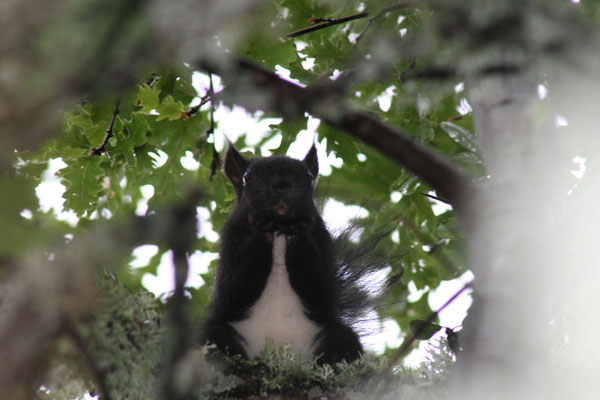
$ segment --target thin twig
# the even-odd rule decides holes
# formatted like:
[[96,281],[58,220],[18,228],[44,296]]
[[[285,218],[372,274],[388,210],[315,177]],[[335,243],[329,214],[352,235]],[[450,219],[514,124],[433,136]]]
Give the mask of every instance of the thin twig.
[[214,88],[212,76],[212,73],[209,72],[208,77],[209,75],[209,87],[207,95],[211,100],[210,102],[210,106],[209,115],[210,123],[209,127],[206,132],[206,136],[207,138],[214,134],[214,108],[215,110],[214,103]]
[[212,144],[213,155],[211,163],[210,173],[209,180],[212,182],[216,173],[216,171],[220,168],[221,164],[220,156],[215,146],[214,133],[214,108],[215,110],[214,101],[215,96],[212,75],[212,73],[209,73],[209,90],[208,94],[210,95],[211,101],[210,109],[209,114],[210,124],[206,134],[207,140],[210,135],[214,136]]
[[320,24],[301,29],[297,31],[289,33],[286,36],[291,38],[299,36],[322,29],[335,25],[340,24],[354,20],[367,17],[369,13],[366,12],[359,13],[338,19],[320,18],[314,18],[313,21],[327,21]]
[[75,327],[72,322],[66,322],[66,332],[84,358],[91,375],[95,382],[100,395],[100,399],[105,400],[112,400],[107,384],[105,371],[102,370],[97,364],[87,345]]
[[200,99],[200,103],[198,105],[191,107],[187,112],[186,110],[185,114],[188,118],[191,117],[197,113],[201,107],[210,101],[211,101],[211,97],[208,93]]
[[91,155],[101,155],[105,150],[105,148],[109,140],[113,135],[113,131],[117,116],[120,112],[120,101],[116,101],[115,110],[113,114],[111,122],[108,129],[106,131],[106,136],[101,146],[96,148],[92,148]]
[[405,70],[400,73],[399,78],[400,82],[403,84],[405,84],[407,80],[407,74],[411,71],[416,67],[416,60],[417,59],[413,58],[410,63],[408,67]]
[[356,39],[355,45],[357,45],[368,29],[374,22],[376,20],[380,18],[389,12],[401,9],[410,7],[420,2],[420,0],[415,0],[411,1],[408,1],[387,7],[383,9],[378,13],[367,21],[367,23],[359,35]]
[[211,163],[211,167],[209,180],[211,181],[213,180],[215,175],[216,175],[216,171],[220,169],[222,163],[221,158],[219,153],[216,149],[214,142],[213,143],[213,157]]
[[446,204],[450,204],[450,202],[444,199],[434,195],[428,194],[430,193],[421,192],[420,194],[427,197],[435,200],[438,201],[442,202]]
[[439,313],[453,302],[465,291],[471,287],[471,282],[467,283],[457,292],[443,305],[436,311],[431,313],[427,318],[424,323],[419,324],[417,328],[402,344],[388,363],[386,367],[375,376],[374,376],[369,384],[366,392],[367,394],[366,398],[370,398],[375,399],[376,391],[381,383],[392,371],[394,367],[401,360],[406,356],[417,339],[424,331],[428,325],[427,323],[432,323]]

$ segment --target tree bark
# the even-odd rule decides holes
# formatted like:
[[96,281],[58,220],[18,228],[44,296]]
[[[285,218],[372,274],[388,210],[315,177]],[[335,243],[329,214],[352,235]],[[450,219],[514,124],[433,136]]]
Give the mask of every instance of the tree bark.
[[[458,360],[458,373],[455,378],[451,398],[479,399],[534,398],[556,398],[579,393],[588,397],[590,388],[589,382],[580,386],[564,380],[556,368],[556,349],[569,341],[563,337],[572,330],[557,327],[564,305],[570,303],[574,294],[564,284],[564,277],[581,285],[581,271],[565,275],[565,260],[574,259],[571,250],[565,247],[578,229],[571,221],[578,211],[570,206],[571,201],[567,195],[572,179],[568,175],[570,159],[575,155],[560,144],[563,140],[550,115],[543,125],[534,119],[534,108],[538,105],[537,86],[541,80],[535,65],[516,74],[475,79],[469,83],[469,98],[473,107],[477,131],[489,176],[468,216],[470,244],[470,264],[476,277],[474,302],[464,325],[462,341],[464,349]],[[570,358],[571,367],[575,369],[582,360]],[[596,299],[598,295],[587,293]]]

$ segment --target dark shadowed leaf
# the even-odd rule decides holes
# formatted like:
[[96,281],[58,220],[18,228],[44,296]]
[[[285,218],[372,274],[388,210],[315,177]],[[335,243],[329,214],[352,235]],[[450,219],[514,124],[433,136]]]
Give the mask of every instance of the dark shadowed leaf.
[[412,320],[409,324],[409,329],[412,335],[414,335],[416,339],[421,340],[427,340],[431,338],[437,332],[442,329],[442,326],[434,323],[423,320]]

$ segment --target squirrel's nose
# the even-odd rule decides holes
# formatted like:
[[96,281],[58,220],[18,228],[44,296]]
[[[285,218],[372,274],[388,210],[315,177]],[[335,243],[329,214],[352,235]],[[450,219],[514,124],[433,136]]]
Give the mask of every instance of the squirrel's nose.
[[280,200],[278,204],[274,208],[276,213],[280,215],[284,215],[288,213],[289,209],[289,206],[282,200]]

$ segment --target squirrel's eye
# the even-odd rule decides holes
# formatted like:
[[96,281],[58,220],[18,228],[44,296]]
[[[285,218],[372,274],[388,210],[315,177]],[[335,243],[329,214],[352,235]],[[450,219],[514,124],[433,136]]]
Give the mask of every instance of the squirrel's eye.
[[307,173],[309,178],[309,182],[312,186],[314,183],[314,181],[315,179],[312,173],[309,172]]
[[251,175],[249,171],[245,171],[242,177],[242,181],[243,185],[246,185],[250,179]]

